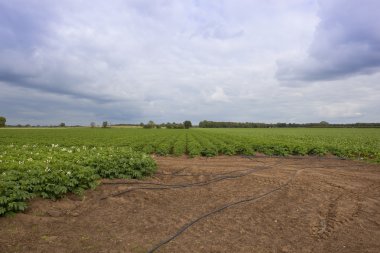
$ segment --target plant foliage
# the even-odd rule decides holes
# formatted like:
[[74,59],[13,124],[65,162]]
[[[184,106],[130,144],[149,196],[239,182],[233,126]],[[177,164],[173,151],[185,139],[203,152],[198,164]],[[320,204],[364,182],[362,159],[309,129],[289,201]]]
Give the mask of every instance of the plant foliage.
[[25,210],[27,201],[36,196],[52,199],[58,199],[70,192],[80,194],[86,189],[93,188],[97,185],[100,178],[135,178],[139,179],[152,174],[156,168],[155,162],[150,157],[143,153],[134,151],[129,148],[109,148],[80,146],[60,147],[57,143],[50,146],[26,145],[21,146],[15,145],[2,146],[0,157],[0,216],[7,214]]

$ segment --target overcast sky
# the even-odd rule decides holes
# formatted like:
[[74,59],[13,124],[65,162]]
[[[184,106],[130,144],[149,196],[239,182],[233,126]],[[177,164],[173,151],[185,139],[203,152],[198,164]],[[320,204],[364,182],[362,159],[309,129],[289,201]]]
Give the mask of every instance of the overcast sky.
[[200,0],[108,0],[59,0],[0,0],[0,115],[6,116],[8,124],[80,124],[87,125],[91,122],[136,123],[152,120],[159,122],[192,120],[195,124],[204,119],[220,121],[279,122],[380,122],[380,1],[376,0]]

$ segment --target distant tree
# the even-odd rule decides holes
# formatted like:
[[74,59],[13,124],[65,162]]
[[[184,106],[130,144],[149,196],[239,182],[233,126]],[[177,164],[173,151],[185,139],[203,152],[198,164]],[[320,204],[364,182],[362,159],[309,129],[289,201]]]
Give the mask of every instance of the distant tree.
[[188,128],[192,127],[192,125],[191,121],[187,120],[183,122],[183,124],[185,128],[186,129],[190,129]]
[[326,121],[322,121],[318,124],[323,125],[328,125],[330,124]]
[[103,121],[102,126],[102,128],[107,128],[108,126],[108,122],[107,121]]
[[155,125],[154,121],[150,120],[148,123],[148,125],[151,127],[149,128],[154,128],[155,126]]
[[0,117],[0,127],[5,127],[6,119],[5,117],[1,116]]
[[141,122],[139,125],[140,127],[144,127],[144,123]]
[[155,125],[154,121],[150,120],[147,124],[144,125],[144,128],[151,129],[156,127],[156,123]]
[[66,126],[65,123],[63,123],[63,122],[59,124],[59,127],[65,127]]
[[287,126],[287,124],[285,123],[277,123],[276,126],[280,128],[288,127]]
[[91,128],[95,128],[96,125],[95,122],[91,122],[90,124]]

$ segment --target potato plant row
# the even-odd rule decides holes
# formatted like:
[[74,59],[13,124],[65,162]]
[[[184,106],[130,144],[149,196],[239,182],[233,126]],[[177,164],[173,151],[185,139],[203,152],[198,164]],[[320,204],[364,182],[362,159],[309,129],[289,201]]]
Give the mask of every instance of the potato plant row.
[[51,144],[50,146],[32,145],[15,145],[2,145],[0,152],[0,216],[24,210],[27,206],[27,201],[36,196],[53,199],[60,198],[69,192],[80,194],[86,189],[93,188],[98,184],[100,178],[134,178],[139,179],[152,174],[156,170],[156,165],[152,158],[143,153],[134,151],[130,148],[112,147],[94,147],[80,146],[62,147],[58,144]]
[[282,156],[295,155],[299,156],[310,155],[324,156],[330,154],[343,158],[356,159],[363,159],[375,162],[380,162],[380,142],[370,137],[354,138],[356,136],[346,136],[342,137],[334,136],[304,136],[282,135],[278,136],[270,135],[263,136],[235,134],[225,131],[221,133],[214,131],[200,131],[195,134],[189,134],[188,153],[190,156],[199,155],[209,156],[218,155],[252,155],[256,153],[262,153],[271,156]]
[[255,153],[263,153],[269,155],[321,155],[332,154],[340,157],[358,159],[365,159],[380,163],[380,129],[313,129],[309,128],[269,129],[155,129],[117,128],[101,129],[81,128],[69,128],[65,129],[4,129],[0,131],[0,146],[10,144],[21,145],[28,144],[51,145],[52,142],[57,143],[62,147],[78,146],[97,147],[127,147],[150,154],[165,155],[213,156],[218,155],[251,155]]
[[275,136],[267,135],[269,136],[247,136],[240,134],[234,134],[223,132],[200,130],[187,131],[183,129],[181,133],[172,133],[159,130],[153,135],[149,136],[149,139],[145,138],[138,140],[139,144],[133,146],[134,149],[152,154],[163,155],[173,155],[177,156],[184,155],[189,155],[190,157],[199,156],[236,155],[253,155],[256,153],[262,153],[271,156],[285,156],[292,155],[303,156],[307,155],[322,156],[329,154],[344,158],[365,159],[380,163],[380,147],[374,143],[360,144],[354,142],[343,138],[338,140],[333,138],[320,136],[316,137],[308,136],[304,136],[298,137],[289,135]]

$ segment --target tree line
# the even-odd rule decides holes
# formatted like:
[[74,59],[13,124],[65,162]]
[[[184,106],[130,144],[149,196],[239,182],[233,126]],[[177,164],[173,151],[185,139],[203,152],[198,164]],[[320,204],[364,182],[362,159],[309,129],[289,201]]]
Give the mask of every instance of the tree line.
[[318,123],[265,123],[243,122],[220,122],[203,120],[199,124],[199,128],[302,128],[300,127],[309,128],[380,128],[380,123],[360,123],[338,124],[332,124],[325,121],[322,121]]
[[[369,128],[380,128],[380,123],[357,123],[339,124],[329,123],[326,121],[322,121],[318,123],[268,123],[246,122],[234,122],[212,121],[204,120],[200,122],[198,128],[303,128]],[[148,129],[158,128],[177,129],[188,129],[194,126],[191,121],[187,120],[182,123],[171,122],[157,124],[152,120],[145,124],[144,123],[136,124],[115,124],[115,126],[139,126]],[[0,115],[0,127],[5,127],[6,125],[6,118]],[[13,127],[33,127],[29,124],[23,125],[8,125],[6,126]],[[110,125],[107,121],[103,121],[101,127],[106,128],[110,127]],[[66,127],[66,124],[62,122],[58,125],[55,126],[51,125],[45,127]],[[93,128],[96,127],[95,122],[91,122],[90,126]],[[78,125],[71,127],[80,127]],[[40,127],[38,124],[36,127]]]
[[193,126],[192,125],[191,121],[187,120],[182,123],[174,123],[176,122],[170,123],[171,122],[159,124],[154,123],[154,121],[150,121],[146,124],[142,123],[140,123],[140,126],[147,129],[151,129],[155,128],[159,129],[161,128],[174,129],[188,129]]

